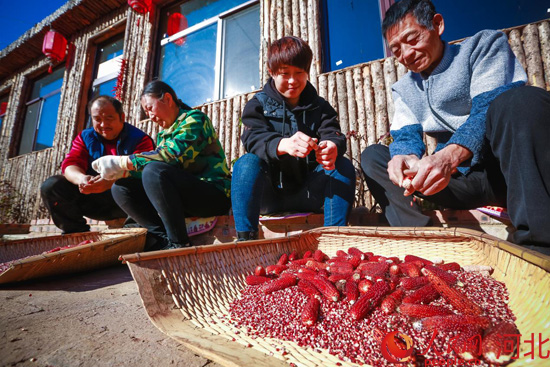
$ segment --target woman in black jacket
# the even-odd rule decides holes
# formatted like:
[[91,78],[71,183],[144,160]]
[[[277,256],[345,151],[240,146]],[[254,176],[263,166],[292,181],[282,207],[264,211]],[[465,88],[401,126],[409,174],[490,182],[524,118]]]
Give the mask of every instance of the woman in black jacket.
[[353,204],[355,188],[355,170],[351,162],[343,156],[346,150],[345,136],[341,133],[337,114],[330,104],[318,95],[316,89],[307,81],[313,53],[307,43],[297,37],[285,37],[274,42],[268,50],[268,67],[271,76],[261,92],[257,93],[245,106],[242,117],[244,132],[241,138],[247,153],[235,163],[232,181],[232,204],[238,240],[256,239],[260,214],[287,211],[317,211],[324,205],[324,226],[342,226],[347,224],[347,217]]

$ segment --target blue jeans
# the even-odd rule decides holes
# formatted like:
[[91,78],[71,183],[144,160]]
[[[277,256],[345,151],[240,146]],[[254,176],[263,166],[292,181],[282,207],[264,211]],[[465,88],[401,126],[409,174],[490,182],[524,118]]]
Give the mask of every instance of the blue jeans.
[[186,228],[185,217],[190,216],[206,217],[227,214],[230,204],[230,200],[224,192],[211,183],[202,180],[178,167],[162,162],[152,162],[146,165],[142,173],[142,180],[118,180],[112,187],[113,196],[117,204],[141,226],[148,229],[148,233],[156,237],[160,241],[182,245],[190,244]]
[[305,182],[299,191],[293,193],[289,193],[275,187],[272,182],[268,164],[255,155],[250,153],[241,157],[234,165],[232,180],[232,205],[235,223],[237,232],[258,231],[259,218],[260,214],[289,211],[299,211],[312,212],[319,211],[324,204],[324,226],[343,226],[347,224],[347,218],[354,202],[355,184],[355,169],[353,165],[347,158],[338,157],[335,163],[335,169],[330,171],[324,170],[320,164],[311,172],[309,172]]

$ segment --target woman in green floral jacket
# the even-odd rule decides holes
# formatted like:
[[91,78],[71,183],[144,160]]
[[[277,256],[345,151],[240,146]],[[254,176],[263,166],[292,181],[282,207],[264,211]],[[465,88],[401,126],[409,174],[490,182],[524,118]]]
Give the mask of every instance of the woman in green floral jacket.
[[163,129],[157,134],[157,148],[153,151],[119,157],[105,156],[93,162],[94,167],[104,177],[114,179],[126,176],[130,170],[142,171],[142,180],[121,180],[114,184],[112,190],[114,199],[121,208],[141,226],[148,229],[148,250],[153,250],[185,247],[190,245],[185,223],[185,216],[199,216],[204,217],[226,214],[230,207],[230,172],[226,162],[225,154],[209,118],[199,110],[194,110],[179,100],[171,87],[162,81],[154,80],[146,86],[141,97],[141,104],[146,114]]

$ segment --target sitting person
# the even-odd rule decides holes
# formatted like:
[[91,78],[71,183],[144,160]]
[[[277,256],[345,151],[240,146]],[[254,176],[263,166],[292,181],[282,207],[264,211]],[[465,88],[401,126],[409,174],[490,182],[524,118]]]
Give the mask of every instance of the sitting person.
[[[550,217],[547,212],[550,207],[550,159],[547,145],[550,140],[550,94],[542,89],[524,85],[527,79],[526,74],[509,47],[505,34],[497,31],[485,30],[458,44],[451,45],[441,40],[445,22],[429,0],[402,0],[389,7],[382,25],[383,34],[396,59],[410,70],[392,87],[395,110],[390,129],[393,141],[388,148],[382,145],[371,145],[362,153],[361,162],[368,186],[392,226],[425,226],[430,224],[430,218],[422,213],[419,204],[407,197],[413,194],[448,208],[469,209],[487,205],[506,206],[516,230],[512,237],[515,242],[543,252],[550,251]],[[423,132],[436,138],[438,144],[434,154],[425,155]]]
[[73,140],[71,149],[62,163],[62,175],[56,175],[48,178],[41,186],[41,196],[46,207],[49,211],[56,226],[65,233],[88,232],[90,228],[83,216],[98,220],[109,220],[127,217],[126,213],[116,204],[112,196],[111,190],[114,180],[103,179],[92,167],[92,161],[104,155],[126,155],[150,150],[154,148],[153,140],[145,133],[132,125],[124,122],[125,118],[120,101],[108,96],[101,95],[89,102],[89,110],[93,127],[84,130]]
[[294,37],[284,37],[274,42],[268,49],[268,67],[271,77],[260,92],[255,95],[245,106],[242,117],[244,131],[241,139],[247,153],[235,162],[232,184],[232,205],[238,240],[257,239],[259,214],[287,211],[317,211],[324,205],[324,225],[329,226],[345,226],[354,200],[355,182],[355,170],[351,162],[342,156],[346,150],[346,139],[340,130],[337,114],[330,104],[318,95],[316,89],[307,81],[313,53],[309,46],[301,39]]
[[141,96],[141,104],[144,111],[162,130],[158,133],[156,150],[121,157],[107,156],[98,159],[92,164],[103,177],[109,179],[126,176],[131,170],[142,171],[142,180],[120,180],[112,187],[113,195],[118,205],[141,226],[148,229],[148,245],[146,250],[156,250],[187,247],[190,243],[186,228],[185,216],[193,216],[206,217],[227,214],[230,207],[230,174],[223,149],[209,118],[199,110],[194,110],[179,100],[171,87],[162,81],[154,80],[146,86]]

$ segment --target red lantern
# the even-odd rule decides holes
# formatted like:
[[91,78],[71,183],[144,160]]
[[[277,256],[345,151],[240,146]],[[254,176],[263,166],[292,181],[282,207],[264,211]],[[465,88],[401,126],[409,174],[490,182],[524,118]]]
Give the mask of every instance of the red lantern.
[[[170,15],[168,19],[167,29],[167,33],[169,37],[175,34],[188,28],[188,22],[185,16],[177,12]],[[180,46],[184,44],[186,37],[180,37],[174,42]]]
[[135,11],[140,14],[144,14],[150,11],[152,6],[152,0],[128,0],[128,5]]
[[47,32],[44,38],[42,49],[42,52],[53,62],[60,62],[65,58],[67,46],[67,40],[59,33],[55,31],[51,30]]

